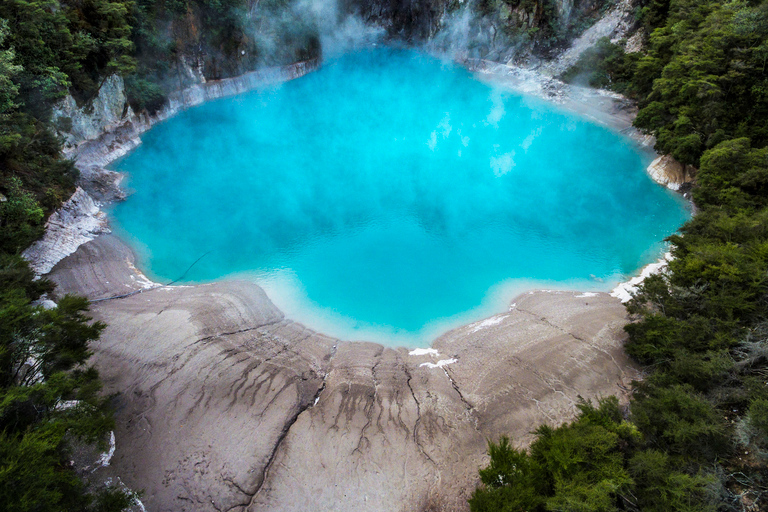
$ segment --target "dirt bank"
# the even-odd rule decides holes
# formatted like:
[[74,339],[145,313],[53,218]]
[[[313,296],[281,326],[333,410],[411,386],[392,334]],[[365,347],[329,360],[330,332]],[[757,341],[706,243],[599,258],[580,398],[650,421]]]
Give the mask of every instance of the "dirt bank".
[[530,431],[543,422],[555,425],[572,417],[577,398],[621,394],[637,374],[622,350],[625,310],[618,300],[605,294],[580,294],[576,292],[533,292],[519,296],[508,312],[449,332],[435,341],[431,352],[411,356],[408,349],[331,339],[285,318],[255,283],[230,281],[206,285],[147,289],[147,280],[133,268],[133,253],[117,238],[107,234],[89,242],[58,264],[49,275],[59,286],[59,293],[73,292],[97,299],[143,290],[129,297],[93,302],[93,315],[109,324],[96,346],[93,361],[103,376],[107,393],[117,393],[117,447],[110,470],[133,489],[145,489],[144,502],[149,511],[260,510],[303,511],[310,502],[314,510],[420,510],[428,504],[440,504],[443,510],[466,510],[466,499],[476,484],[477,469],[484,461],[486,440],[509,434],[520,444],[529,441]]

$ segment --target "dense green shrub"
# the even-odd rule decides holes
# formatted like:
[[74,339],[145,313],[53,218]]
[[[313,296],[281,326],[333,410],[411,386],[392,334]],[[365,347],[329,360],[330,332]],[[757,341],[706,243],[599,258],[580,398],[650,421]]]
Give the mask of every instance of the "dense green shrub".
[[623,420],[616,397],[611,397],[600,401],[597,408],[587,401],[579,404],[580,416],[575,422],[554,429],[545,425],[536,430],[536,438],[528,452],[512,448],[505,437],[497,444],[489,443],[490,465],[479,472],[483,486],[477,489],[470,500],[470,507],[473,512],[536,510],[603,511],[617,511],[623,493],[630,489],[632,480],[624,464],[625,451],[636,444],[640,435],[633,425]]
[[33,195],[22,188],[21,180],[13,176],[8,179],[5,199],[0,205],[0,250],[7,253],[15,253],[22,250],[42,235],[43,227],[44,211]]
[[768,77],[765,72],[768,55],[768,4],[764,2],[737,2],[681,0],[674,2],[653,0],[642,9],[641,20],[646,33],[646,48],[643,55],[622,55],[622,49],[605,41],[583,55],[574,67],[563,75],[570,82],[584,75],[592,85],[611,88],[639,99],[641,109],[635,122],[636,126],[655,133],[657,139],[656,147],[659,152],[671,154],[682,163],[698,166],[702,153],[729,139],[748,136],[756,147],[763,147],[768,140],[768,128],[764,121],[768,115]]
[[560,78],[566,82],[600,88],[608,88],[621,93],[627,93],[639,56],[635,54],[626,54],[621,44],[613,44],[608,37],[599,39],[595,46],[585,51],[574,66],[568,69]]
[[[673,258],[666,272],[647,278],[627,306],[633,322],[627,325],[627,352],[649,370],[643,383],[636,383],[628,417],[639,433],[638,440],[622,449],[624,470],[629,473],[625,492],[612,504],[620,510],[667,511],[745,510],[750,500],[764,492],[768,443],[768,322],[768,65],[768,1],[698,0],[649,0],[640,11],[646,45],[641,54],[628,58],[619,47],[604,40],[564,76],[572,81],[582,76],[595,85],[613,88],[635,97],[641,107],[634,124],[656,135],[658,151],[671,154],[681,162],[698,166],[693,194],[698,213],[668,240]],[[525,499],[555,511],[603,508],[586,495],[574,495],[572,501],[551,502],[552,488]],[[577,441],[581,416],[566,429]],[[481,492],[489,493],[488,483]]]
[[647,449],[635,453],[628,462],[628,469],[634,483],[635,502],[627,503],[645,512],[666,512],[670,511],[687,512],[715,512],[718,508],[718,498],[716,490],[717,481],[714,475],[701,473],[689,474],[679,471],[678,465],[667,453],[653,449]]
[[[696,445],[692,440],[701,435],[704,447],[712,436],[723,439],[722,422],[715,421],[715,428],[709,428],[694,411],[708,404],[694,397],[689,390],[683,390],[680,400],[671,389],[663,399],[677,401],[678,416],[669,416],[667,405],[653,412],[654,405],[646,402],[633,416],[635,424],[624,420],[616,398],[602,399],[596,408],[588,402],[579,404],[580,414],[574,422],[555,428],[543,426],[536,431],[536,438],[528,452],[512,448],[507,438],[502,438],[499,443],[489,443],[490,465],[480,471],[482,486],[475,491],[469,502],[472,512],[511,511],[581,511],[585,512],[631,510],[658,511],[714,512],[718,507],[718,481],[714,474],[701,472],[691,473],[681,470],[682,458],[657,447],[657,440],[643,435],[649,413],[662,412],[666,421],[654,426],[667,441],[689,446]],[[695,418],[695,426],[685,419]],[[694,446],[698,453],[705,448]]]
[[159,85],[155,83],[137,76],[130,76],[125,80],[127,98],[131,106],[135,112],[148,111],[151,115],[160,110],[167,101],[167,96]]
[[56,308],[45,309],[32,303],[40,293],[52,289],[47,281],[34,281],[26,263],[17,256],[1,255],[0,264],[0,501],[8,510],[75,511],[120,511],[134,498],[117,489],[103,489],[94,493],[76,475],[69,466],[69,452],[74,440],[92,443],[103,443],[105,434],[115,427],[106,399],[99,396],[100,383],[96,371],[84,365],[91,353],[87,345],[97,338],[104,325],[98,322],[92,324],[87,314],[87,299],[70,296],[63,297]]
[[32,303],[53,286],[44,279],[37,280],[19,253],[42,234],[45,218],[73,192],[76,173],[73,164],[60,155],[60,142],[49,120],[53,102],[70,92],[81,102],[94,95],[105,77],[112,73],[130,73],[134,64],[127,14],[131,3],[88,0],[74,2],[50,0],[9,0],[0,3],[0,375],[0,509],[23,511],[116,511],[124,509],[134,498],[116,488],[93,491],[74,471],[69,462],[73,443],[102,443],[114,424],[105,399],[99,395],[100,384],[97,373],[85,364],[90,354],[88,347],[105,326],[88,318],[86,299],[65,296],[54,309],[45,309]]

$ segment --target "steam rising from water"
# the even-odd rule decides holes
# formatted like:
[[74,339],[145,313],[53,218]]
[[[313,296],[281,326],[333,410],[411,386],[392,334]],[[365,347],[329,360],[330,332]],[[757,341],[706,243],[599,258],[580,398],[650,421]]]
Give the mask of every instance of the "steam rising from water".
[[332,58],[356,48],[368,47],[382,40],[386,31],[381,27],[365,23],[361,18],[353,14],[342,12],[339,8],[337,0],[300,0],[298,6],[299,10],[310,12],[316,21],[319,30],[324,57]]
[[[319,35],[321,49],[323,56],[332,58],[358,48],[365,48],[384,42],[388,37],[386,29],[364,19],[355,12],[355,0],[341,5],[338,0],[292,0],[287,5],[255,2],[247,16],[245,26],[251,26],[251,35],[258,44],[259,50],[267,57],[266,61],[285,62],[284,34],[290,34],[299,39]],[[467,58],[489,58],[504,62],[512,58],[521,42],[512,40],[489,18],[479,13],[475,6],[475,0],[462,0],[456,9],[447,8],[440,19],[437,33],[426,42],[411,41],[423,45],[425,51],[451,59],[461,60]],[[411,16],[420,16],[418,9],[412,9]]]
[[143,266],[159,281],[176,280],[199,256],[211,252],[190,270],[185,279],[200,282],[244,273],[258,280],[288,316],[331,335],[421,346],[444,329],[503,311],[514,294],[532,286],[608,290],[616,282],[659,256],[662,240],[687,218],[682,202],[657,186],[644,174],[645,158],[626,140],[607,130],[558,111],[540,101],[497,90],[475,81],[466,70],[413,52],[383,49],[356,52],[328,61],[319,71],[281,86],[202,105],[153,128],[142,146],[118,165],[131,176],[136,193],[114,210],[119,227],[138,241]]
[[458,8],[443,15],[438,33],[425,44],[425,49],[431,53],[460,61],[469,58],[480,58],[505,63],[513,58],[524,43],[525,39],[522,32],[516,40],[511,39],[502,28],[497,27],[498,21],[494,21],[478,12],[474,0],[466,0],[461,2]]
[[378,26],[366,23],[358,16],[343,11],[336,0],[297,0],[290,3],[288,8],[271,8],[262,2],[255,2],[248,16],[245,25],[251,27],[251,34],[264,54],[275,56],[284,50],[281,43],[283,34],[292,33],[299,38],[318,35],[323,56],[327,58],[340,55],[351,49],[370,46],[380,41],[385,35],[385,30]]

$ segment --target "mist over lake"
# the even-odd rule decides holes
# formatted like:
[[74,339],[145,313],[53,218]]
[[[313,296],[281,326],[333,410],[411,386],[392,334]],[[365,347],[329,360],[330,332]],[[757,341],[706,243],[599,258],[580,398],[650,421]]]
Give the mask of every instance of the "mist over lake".
[[660,256],[664,240],[689,217],[683,199],[653,183],[643,171],[651,158],[626,137],[539,100],[484,85],[462,67],[411,51],[383,48],[354,52],[324,63],[319,71],[277,86],[197,106],[159,125],[146,134],[140,147],[113,167],[129,174],[133,195],[113,208],[118,231],[133,243],[149,276],[159,281],[203,282],[230,276],[255,278],[287,316],[336,337],[412,345],[423,344],[445,329],[504,310],[515,294],[538,285],[605,291]]

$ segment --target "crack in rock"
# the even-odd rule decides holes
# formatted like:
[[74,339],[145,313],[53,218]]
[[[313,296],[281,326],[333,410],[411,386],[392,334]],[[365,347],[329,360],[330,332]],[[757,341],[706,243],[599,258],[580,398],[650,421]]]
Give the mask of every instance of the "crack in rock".
[[447,368],[443,366],[443,370],[451,385],[458,395],[461,401],[464,405],[470,417],[471,417],[473,426],[476,431],[480,432],[478,422],[478,420],[475,407],[465,398],[458,385],[449,373]]
[[421,421],[421,409],[419,400],[417,399],[411,383],[412,375],[406,366],[404,364],[403,369],[407,377],[406,383],[410,391],[417,408],[417,418],[413,429],[412,436],[414,441],[422,455],[436,466],[438,464],[427,454],[418,438],[417,432]]
[[276,458],[278,452],[284,441],[287,437],[290,430],[304,412],[314,407],[319,401],[321,395],[326,387],[327,379],[331,371],[331,364],[338,348],[335,343],[332,348],[328,362],[328,370],[324,372],[322,381],[311,400],[304,404],[300,404],[295,413],[284,425],[279,436],[274,445],[271,452],[253,492],[246,491],[239,486],[235,484],[235,487],[246,496],[246,499],[228,508],[226,512],[229,512],[237,508],[242,507],[247,510],[252,506],[253,502],[262,489],[269,475],[269,472]]
[[246,496],[246,500],[235,504],[228,508],[226,512],[229,512],[237,508],[242,507],[250,508],[253,503],[253,501],[260,492],[269,475],[269,472],[276,458],[278,452],[293,425],[297,422],[302,413],[311,408],[317,403],[320,395],[325,388],[325,380],[323,380],[312,399],[305,404],[300,405],[295,412],[284,425],[282,430],[271,451],[270,455],[257,483],[253,492],[248,492],[235,484],[235,487]]
[[555,329],[585,344],[609,357],[612,362],[619,371],[620,375],[624,376],[624,371],[611,353],[589,340],[583,338],[553,323],[548,319],[533,312],[518,307],[516,310],[533,317],[542,323]]
[[366,417],[366,422],[360,432],[358,443],[352,453],[359,452],[362,456],[362,450],[363,440],[370,442],[365,435],[365,433],[372,423],[372,414],[377,402],[377,389],[376,370],[381,362],[381,356],[384,350],[383,345],[375,356],[376,362],[371,369],[373,388],[373,394],[372,398],[363,408],[363,412]]
[[218,333],[201,338],[195,341],[192,345],[200,343],[204,343],[212,340],[217,338],[221,338],[225,337],[244,333],[249,332],[277,324],[283,321],[282,319],[277,319],[259,325],[238,330],[229,332]]

